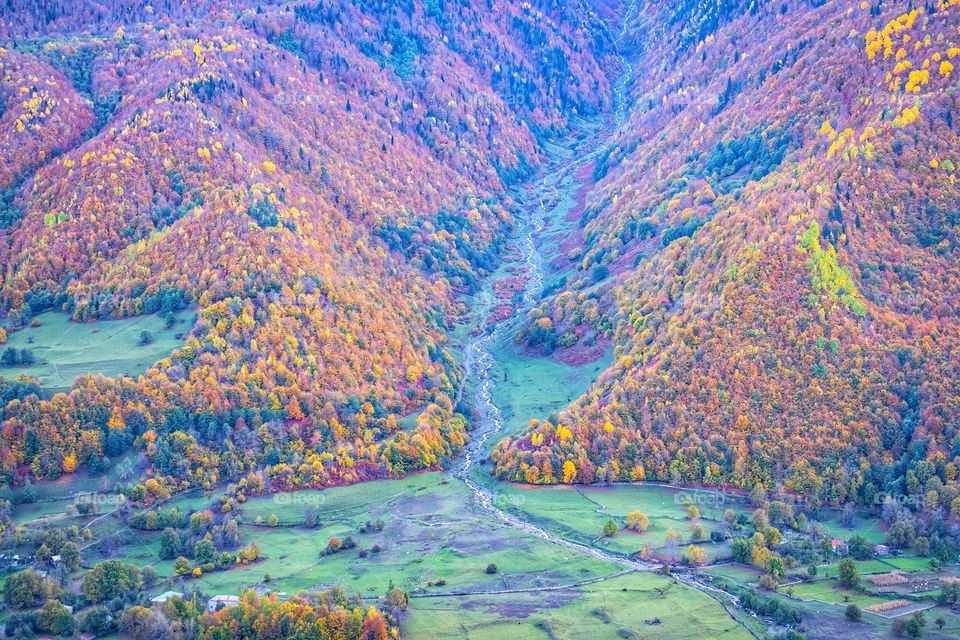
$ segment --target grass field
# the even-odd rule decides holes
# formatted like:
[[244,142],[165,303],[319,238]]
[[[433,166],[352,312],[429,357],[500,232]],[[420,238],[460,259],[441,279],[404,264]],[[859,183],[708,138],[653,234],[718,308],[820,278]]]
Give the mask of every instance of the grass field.
[[[103,513],[114,508],[116,501],[115,489],[118,483],[123,481],[124,470],[137,468],[140,463],[136,455],[132,452],[121,458],[117,462],[106,474],[93,476],[83,472],[65,476],[55,480],[18,488],[10,492],[14,503],[11,516],[18,526],[25,526],[49,519],[63,517],[71,506],[82,500],[96,502],[98,512]],[[32,497],[26,502],[28,493]]]
[[[254,585],[289,594],[337,585],[372,598],[385,593],[391,581],[414,596],[403,626],[409,638],[740,638],[748,635],[711,597],[657,574],[619,574],[620,567],[509,529],[471,507],[472,495],[462,483],[441,471],[349,486],[249,498],[239,509],[241,544],[256,541],[264,556],[260,562],[187,579],[173,578],[153,590],[198,590],[207,595],[234,594]],[[668,526],[681,532],[687,545],[692,524],[685,514],[685,500],[691,496],[701,509],[706,530],[726,528],[718,519],[727,506],[748,514],[750,507],[683,490],[650,484],[603,487],[532,487],[492,483],[500,506],[524,512],[549,531],[619,553],[634,553],[645,545],[655,556]],[[782,587],[779,598],[788,598],[811,615],[810,623],[841,631],[846,629],[842,614],[848,601],[864,607],[891,599],[835,588],[836,563],[821,568],[819,581]],[[141,566],[152,565],[164,579],[172,575],[172,560],[159,560],[159,532],[132,531],[112,517],[99,519],[93,527],[95,539],[119,529],[123,542],[114,556]],[[603,524],[610,517],[620,523],[633,508],[645,511],[651,518],[650,531],[642,536],[622,530],[610,539],[600,536]],[[705,569],[707,573],[753,587],[760,573],[748,566],[729,564]],[[36,487],[44,496],[97,489],[105,479],[77,476],[50,489],[50,484]],[[891,562],[909,569],[918,567],[925,558],[893,558],[858,562],[862,574],[891,571]],[[190,512],[217,504],[218,493],[180,494],[168,503]],[[323,554],[329,538],[352,536],[358,547],[330,555]],[[57,511],[52,502],[21,506],[18,515]],[[890,622],[874,616],[860,628],[886,633]],[[705,545],[712,560],[728,552],[728,544]],[[306,509],[316,510],[321,524],[311,529],[305,526]],[[89,563],[103,559],[96,544],[83,551]],[[57,525],[82,524],[84,519],[63,516]],[[361,547],[369,551],[375,544],[383,548],[379,553],[359,554]],[[276,515],[279,526],[258,525]],[[383,530],[362,527],[379,519]],[[496,565],[496,572],[487,573],[488,564]]]
[[[561,410],[587,391],[589,387],[612,362],[612,350],[608,349],[600,359],[580,366],[567,365],[542,357],[534,357],[519,353],[513,342],[512,331],[504,331],[504,335],[494,347],[495,360],[493,400],[501,409],[504,419],[504,430],[502,436],[518,434],[533,418],[541,419]],[[491,445],[495,443],[498,439],[491,439]]]
[[804,600],[816,600],[830,604],[840,604],[845,605],[851,603],[857,604],[863,608],[890,600],[890,598],[885,598],[859,593],[853,590],[840,588],[834,579],[825,579],[812,582],[799,583],[782,589],[786,592],[792,591],[792,596]]
[[[960,614],[952,611],[947,607],[936,607],[925,612],[925,616],[928,622],[924,635],[925,638],[949,638],[951,639],[960,638]],[[929,622],[938,618],[942,618],[945,623],[944,628],[941,630]]]
[[[476,596],[461,598],[413,598],[403,628],[409,638],[451,639],[455,638],[490,639],[516,638],[575,639],[593,640],[643,638],[697,639],[704,638],[732,639],[751,638],[749,634],[732,619],[716,601],[701,593],[661,576],[633,573],[569,591]],[[646,623],[658,620],[657,624]]]
[[847,540],[853,536],[858,534],[862,536],[871,544],[884,543],[886,535],[881,521],[876,518],[867,517],[863,514],[857,513],[854,517],[851,526],[845,526],[840,521],[842,513],[838,510],[825,510],[815,519],[825,528],[827,536]]
[[[891,566],[882,560],[877,559],[871,560],[854,560],[860,575],[886,573],[892,571]],[[818,577],[832,578],[837,576],[839,564],[839,560],[827,565],[818,567]]]
[[735,563],[728,563],[707,568],[705,572],[711,575],[725,579],[744,586],[756,586],[762,572],[754,566]]
[[[264,581],[265,574],[270,574],[269,589],[289,593],[340,584],[350,591],[382,596],[391,581],[414,593],[529,588],[568,584],[613,574],[619,570],[615,565],[578,554],[504,527],[467,507],[472,496],[463,484],[441,473],[426,473],[401,479],[366,483],[320,491],[311,491],[250,498],[240,514],[242,545],[255,540],[265,558],[259,562],[187,580],[178,590],[197,589],[208,594],[233,594]],[[119,556],[140,566],[152,565],[163,578],[172,574],[172,562],[159,560],[159,532],[126,531]],[[197,493],[178,497],[166,504],[188,511],[206,508],[217,496]],[[351,536],[359,546],[331,555],[322,555],[330,538]],[[304,512],[308,506],[317,508],[321,524],[312,530],[304,526]],[[116,521],[101,520],[95,533],[98,537],[116,527]],[[363,524],[382,518],[384,529],[361,532]],[[266,522],[275,513],[281,524],[275,527],[256,525],[258,515]],[[361,558],[359,548],[371,549],[376,544],[383,550]],[[493,574],[485,571],[491,562],[498,568]],[[95,547],[87,552],[99,556]]]
[[[617,485],[610,487],[583,487],[563,485],[540,487],[501,484],[496,486],[498,504],[506,508],[522,511],[540,525],[555,533],[574,540],[591,543],[599,547],[623,554],[637,553],[644,547],[660,556],[678,557],[678,553],[666,549],[665,533],[671,528],[683,535],[682,548],[690,543],[693,522],[687,518],[683,501],[687,497],[692,497],[702,511],[702,522],[708,534],[713,530],[725,530],[725,526],[719,520],[725,508],[744,509],[741,505],[718,503],[712,507],[707,493],[684,491],[656,485]],[[600,537],[604,523],[611,518],[622,526],[627,513],[635,509],[642,510],[650,517],[649,531],[642,534],[622,530],[611,538]],[[709,562],[729,557],[729,545],[705,544]]]
[[[206,591],[236,592],[238,583],[257,582],[266,572],[272,575],[271,588],[287,592],[339,583],[351,590],[383,594],[391,580],[409,591],[446,591],[532,587],[571,582],[613,573],[617,567],[605,562],[587,558],[502,527],[464,507],[472,498],[464,485],[434,472],[393,481],[360,484],[318,492],[307,492],[252,499],[243,507],[243,538],[256,540],[267,559],[251,567],[202,577],[197,584]],[[302,523],[304,511],[309,504],[317,507],[322,528],[310,530],[300,526],[271,528],[253,525],[258,515],[266,521],[273,512],[282,523]],[[380,544],[384,551],[361,558],[355,548],[329,556],[320,555],[330,537],[350,537],[368,549]],[[383,530],[360,533],[362,524],[382,518]],[[497,573],[486,574],[486,566],[492,563],[498,567]],[[441,579],[447,583],[442,586],[428,586]]]
[[930,564],[930,558],[920,557],[903,556],[901,557],[886,557],[881,559],[884,563],[894,568],[909,572],[928,571],[931,569]]
[[[94,323],[74,323],[66,313],[49,312],[38,315],[39,327],[30,327],[11,333],[4,348],[31,349],[36,361],[32,366],[0,368],[0,376],[11,378],[24,373],[38,378],[48,391],[59,391],[69,388],[77,376],[90,373],[98,373],[112,377],[119,375],[136,376],[181,345],[183,341],[175,336],[179,333],[186,334],[192,325],[194,310],[185,310],[177,313],[175,326],[164,330],[164,321],[159,315],[147,315],[119,320],[107,320]],[[151,332],[155,341],[145,346],[139,346],[140,333],[145,330]]]

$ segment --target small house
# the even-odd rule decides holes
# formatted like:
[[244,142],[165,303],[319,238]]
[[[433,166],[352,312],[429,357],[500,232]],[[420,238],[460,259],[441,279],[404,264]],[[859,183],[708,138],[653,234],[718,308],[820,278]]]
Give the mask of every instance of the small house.
[[226,607],[235,606],[239,603],[240,599],[238,596],[228,595],[218,595],[208,599],[207,608],[208,613],[214,613]]
[[167,591],[151,598],[151,604],[164,604],[174,597],[178,598],[182,598],[183,596],[182,592],[171,591]]

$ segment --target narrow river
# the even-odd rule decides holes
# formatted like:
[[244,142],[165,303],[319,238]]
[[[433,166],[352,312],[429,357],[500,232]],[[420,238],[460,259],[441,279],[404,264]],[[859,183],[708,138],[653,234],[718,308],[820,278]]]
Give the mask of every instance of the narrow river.
[[[468,344],[466,353],[465,376],[476,381],[475,406],[480,418],[454,474],[471,490],[477,508],[509,527],[587,556],[603,560],[632,571],[659,571],[662,565],[616,554],[560,537],[538,526],[516,512],[507,511],[499,506],[491,489],[474,479],[475,470],[482,465],[487,455],[488,441],[502,433],[504,423],[501,411],[493,399],[495,357],[492,348],[513,320],[540,302],[544,282],[543,259],[539,246],[540,236],[547,222],[548,211],[544,202],[563,176],[570,174],[591,160],[602,147],[605,140],[616,133],[624,123],[630,83],[635,66],[621,53],[623,74],[614,85],[612,127],[599,127],[591,139],[574,141],[568,155],[557,155],[549,161],[528,193],[520,217],[522,228],[519,245],[522,256],[520,260],[527,272],[520,308],[514,316],[484,327]],[[732,612],[740,605],[736,596],[705,583],[694,573],[675,573],[674,578],[686,585],[703,592],[721,603],[735,620],[740,621]],[[617,42],[622,44],[628,27],[628,19],[634,8],[632,1],[626,12]],[[489,294],[482,304],[491,304]],[[485,314],[480,314],[482,323]]]
[[[586,164],[601,147],[608,131],[614,132],[623,125],[628,87],[634,66],[621,54],[624,73],[614,86],[613,127],[598,127],[594,136],[572,142],[569,155],[554,154],[524,199],[524,207],[520,217],[523,230],[519,243],[526,274],[521,307],[514,316],[483,328],[480,334],[468,343],[466,357],[466,375],[475,378],[477,387],[475,405],[479,415],[479,420],[455,473],[471,490],[479,507],[508,526],[587,555],[612,562],[629,569],[646,571],[658,569],[660,565],[611,554],[599,549],[561,538],[498,506],[490,489],[474,480],[471,474],[486,458],[488,440],[502,433],[503,419],[501,411],[493,399],[494,382],[492,372],[495,361],[491,348],[514,318],[524,313],[540,301],[544,282],[543,259],[539,247],[539,237],[545,226],[548,212],[544,201],[553,186],[559,183],[559,178]],[[629,16],[633,8],[632,2],[624,18],[618,41],[622,41],[626,32]],[[491,304],[488,295],[485,304]]]

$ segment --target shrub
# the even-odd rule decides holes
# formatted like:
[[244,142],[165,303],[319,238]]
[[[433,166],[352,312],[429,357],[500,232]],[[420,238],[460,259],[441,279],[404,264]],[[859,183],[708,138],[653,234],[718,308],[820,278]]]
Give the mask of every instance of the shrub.
[[845,610],[845,617],[849,620],[853,622],[860,622],[862,619],[862,612],[859,606],[855,604],[849,604]]

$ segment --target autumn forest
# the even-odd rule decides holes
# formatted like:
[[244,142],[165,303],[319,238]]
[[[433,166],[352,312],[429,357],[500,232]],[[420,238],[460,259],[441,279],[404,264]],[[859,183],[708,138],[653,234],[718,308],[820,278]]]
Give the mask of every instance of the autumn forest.
[[0,10],[0,629],[10,638],[97,636],[180,640],[242,638],[561,637],[957,637],[960,633],[960,36],[960,0],[333,0],[71,1],[1,0]]

